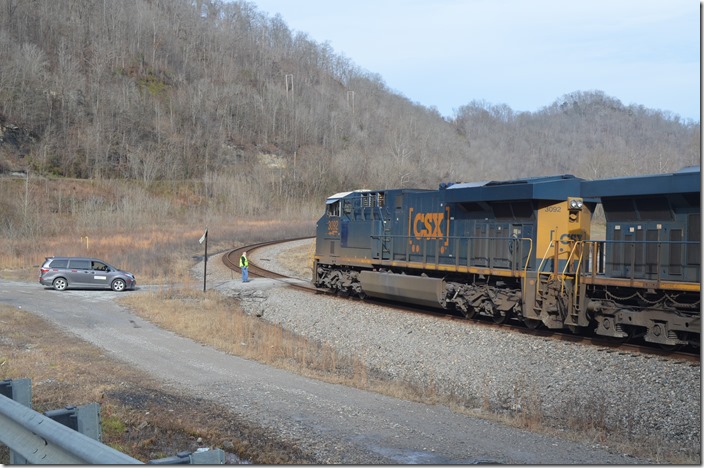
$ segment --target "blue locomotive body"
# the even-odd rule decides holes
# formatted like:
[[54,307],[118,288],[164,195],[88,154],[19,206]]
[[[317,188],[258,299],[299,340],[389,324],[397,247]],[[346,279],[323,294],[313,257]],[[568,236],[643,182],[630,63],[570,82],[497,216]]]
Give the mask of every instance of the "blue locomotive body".
[[536,294],[523,291],[522,279],[539,268],[549,273],[565,266],[570,259],[570,245],[580,239],[587,238],[592,205],[577,197],[581,180],[568,175],[510,181],[444,185],[438,190],[394,190],[345,192],[327,199],[326,212],[317,225],[315,281],[317,285],[350,293],[456,309],[469,316],[479,313],[501,321],[512,315],[521,320],[540,320],[535,310]]
[[[509,319],[521,321],[531,327],[568,328],[578,333],[592,327],[600,334],[619,338],[636,335],[667,346],[699,341],[700,221],[700,170],[692,169],[680,173],[633,178],[587,181],[567,175],[512,180],[440,185],[438,190],[395,189],[350,191],[327,198],[325,215],[318,221],[313,281],[317,286],[348,294],[376,297],[459,311],[469,318],[484,314],[499,323]],[[591,239],[592,214],[600,202],[606,215],[606,240]]]
[[612,278],[627,278],[651,280],[670,280],[697,283],[701,281],[701,252],[700,248],[701,218],[700,196],[701,190],[701,171],[693,166],[676,173],[608,179],[584,182],[582,188],[583,195],[600,199],[606,219],[606,231],[605,276]]
[[604,242],[590,242],[590,247],[593,268],[582,272],[582,281],[584,285],[583,306],[599,334],[617,338],[642,337],[647,341],[673,346],[689,343],[699,346],[701,309],[701,171],[699,167],[690,167],[675,173],[611,179],[583,182],[583,195],[599,198],[606,220],[606,233]]

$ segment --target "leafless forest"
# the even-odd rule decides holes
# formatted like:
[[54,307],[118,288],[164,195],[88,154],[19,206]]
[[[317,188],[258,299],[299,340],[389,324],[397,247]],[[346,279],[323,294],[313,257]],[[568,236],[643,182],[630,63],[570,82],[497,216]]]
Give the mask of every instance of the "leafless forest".
[[[440,181],[469,181],[567,173],[587,178],[675,171],[686,165],[699,164],[700,124],[663,111],[628,105],[597,90],[582,90],[558,97],[537,112],[515,112],[507,105],[485,103],[480,97],[469,103],[459,103],[451,119],[387,88],[382,77],[302,33],[293,33],[280,16],[268,17],[252,3],[197,0],[0,0],[0,175],[27,170],[31,181],[65,178],[111,183],[131,181],[132,207],[150,206],[149,210],[169,210],[154,199],[164,195],[232,215],[259,216],[275,209],[290,210],[321,205],[328,194],[353,188],[436,187]],[[0,202],[1,229],[17,231],[32,204],[41,204],[28,193]],[[69,198],[46,187],[43,204],[50,200],[54,213],[69,209]],[[73,210],[97,209],[98,199]]]

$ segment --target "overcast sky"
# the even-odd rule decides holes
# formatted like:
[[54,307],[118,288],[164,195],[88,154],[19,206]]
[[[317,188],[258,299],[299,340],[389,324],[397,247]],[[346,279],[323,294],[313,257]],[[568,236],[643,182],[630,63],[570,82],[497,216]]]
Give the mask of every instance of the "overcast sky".
[[516,111],[534,112],[571,92],[599,90],[627,105],[634,104],[670,112],[686,119],[700,121],[700,3],[694,0],[329,0],[250,0],[260,11],[271,17],[278,13],[293,32],[304,32],[319,45],[328,42],[335,52],[368,72],[379,74],[389,88],[422,105],[436,107],[442,115],[452,117],[456,109],[474,100],[484,100],[491,104],[506,104]]

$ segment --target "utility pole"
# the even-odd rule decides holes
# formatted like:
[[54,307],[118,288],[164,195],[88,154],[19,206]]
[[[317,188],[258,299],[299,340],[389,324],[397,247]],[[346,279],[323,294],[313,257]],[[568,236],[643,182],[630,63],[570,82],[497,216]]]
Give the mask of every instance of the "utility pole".
[[25,189],[24,210],[24,219],[26,225],[27,223],[28,201],[29,197],[29,169],[27,169],[25,176]]

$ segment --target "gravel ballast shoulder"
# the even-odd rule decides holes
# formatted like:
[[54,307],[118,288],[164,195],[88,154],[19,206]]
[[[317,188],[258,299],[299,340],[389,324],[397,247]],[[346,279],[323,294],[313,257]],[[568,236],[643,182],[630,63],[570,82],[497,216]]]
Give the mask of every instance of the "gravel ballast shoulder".
[[[239,299],[246,312],[333,348],[342,356],[351,356],[363,363],[368,375],[386,377],[386,381],[433,390],[429,400],[420,403],[309,378],[214,349],[153,324],[117,301],[123,294],[138,294],[163,287],[143,285],[134,292],[71,290],[60,293],[33,283],[0,280],[0,302],[41,316],[65,331],[101,348],[105,353],[145,372],[171,392],[213,401],[239,422],[261,431],[318,463],[370,464],[385,463],[467,464],[478,463],[527,464],[591,464],[700,463],[700,368],[668,359],[639,356],[475,326],[470,321],[444,322],[423,314],[409,314],[365,303],[294,291],[287,281],[252,278],[247,284],[223,266],[219,253],[208,261],[208,287]],[[300,252],[291,245],[252,255],[252,259],[271,268]],[[436,404],[434,396],[452,395],[461,407]],[[530,431],[501,423],[524,416]],[[574,437],[573,428],[597,428]],[[203,263],[191,271],[202,280]],[[650,444],[648,454],[635,448]]]
[[[616,350],[474,326],[469,322],[440,321],[427,315],[403,313],[388,308],[322,295],[314,296],[286,287],[255,288],[256,281],[243,285],[235,281],[223,281],[218,288],[225,293],[239,296],[248,311],[318,343],[329,345],[342,355],[357,357],[376,375],[418,386],[432,384],[439,395],[452,395],[470,411],[541,417],[543,424],[558,430],[575,426],[608,428],[599,442],[608,446],[611,437],[618,435],[621,441],[647,442],[668,451],[681,451],[684,457],[700,456],[701,436],[701,366],[666,358],[621,352]],[[278,261],[289,249],[312,242],[308,240],[273,247],[254,255],[251,260],[271,270],[290,275],[296,274]],[[255,295],[244,292],[244,286],[257,290]]]

